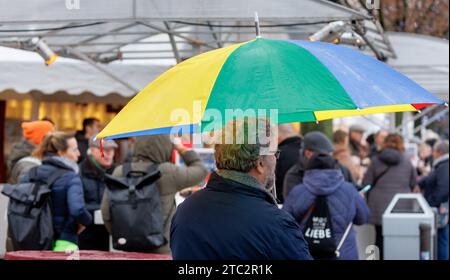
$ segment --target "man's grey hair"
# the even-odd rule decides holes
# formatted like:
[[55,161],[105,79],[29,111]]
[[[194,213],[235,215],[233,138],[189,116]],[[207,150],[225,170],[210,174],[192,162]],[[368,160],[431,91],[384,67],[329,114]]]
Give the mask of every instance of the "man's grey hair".
[[449,153],[449,142],[445,140],[439,140],[434,146],[434,150],[440,154],[440,155],[444,155]]
[[278,134],[282,136],[286,136],[295,135],[297,134],[294,129],[292,125],[290,124],[279,124],[278,127]]
[[220,135],[221,139],[215,147],[215,155],[216,165],[219,170],[232,170],[244,173],[248,173],[252,169],[256,167],[258,159],[263,155],[267,155],[275,151],[270,151],[270,147],[277,142],[277,130],[275,126],[271,125],[267,119],[246,119],[239,121],[232,121],[226,126]]

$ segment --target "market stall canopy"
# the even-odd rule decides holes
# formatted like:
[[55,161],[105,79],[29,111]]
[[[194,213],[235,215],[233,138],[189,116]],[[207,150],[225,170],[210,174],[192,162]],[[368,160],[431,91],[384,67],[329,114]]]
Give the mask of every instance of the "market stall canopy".
[[[37,53],[2,47],[0,47],[0,67],[1,71],[0,80],[0,99],[14,98],[22,94],[32,93],[34,97],[39,96],[41,100],[45,100],[48,95],[51,95],[52,100],[56,100],[55,94],[61,96],[65,100],[76,100],[81,102],[91,100],[100,100],[105,101],[104,96],[111,103],[123,103],[129,100],[135,93],[135,92],[101,72],[90,64],[77,60],[66,58],[59,58],[55,63],[48,67],[44,64]],[[124,79],[135,87],[141,89],[150,81],[154,79],[167,69],[169,66],[131,63],[120,63],[118,62],[103,66],[116,75]]]
[[277,20],[281,19],[308,22],[319,20],[345,20],[350,18],[361,19],[362,15],[350,9],[322,0],[286,0],[282,1],[252,0],[230,0],[226,1],[218,0],[135,0],[131,1],[115,0],[98,0],[94,1],[74,0],[41,0],[37,1],[21,0],[10,1],[2,0],[0,3],[4,8],[0,14],[1,21],[5,23],[49,23],[60,22],[113,21],[130,22],[142,20],[178,20],[195,18],[201,20],[242,20],[252,16],[255,11],[268,20]]
[[[263,32],[266,36],[281,34],[297,34],[296,39],[305,39],[308,35],[333,21],[343,21],[350,22],[367,20],[368,17],[346,7],[323,0],[286,0],[282,1],[264,0],[207,0],[136,0],[132,1],[110,0],[87,1],[81,0],[41,0],[37,1],[17,0],[13,2],[8,0],[0,0],[0,45],[25,49],[30,48],[29,43],[32,38],[43,38],[50,48],[60,55],[77,58],[81,58],[80,53],[97,62],[107,62],[124,59],[170,59],[177,62],[205,51],[254,38],[255,34],[253,19],[254,12],[258,12]],[[145,40],[159,34],[166,35],[160,40]]]
[[422,35],[405,33],[390,32],[386,34],[391,42],[397,55],[397,59],[390,59],[389,64],[393,67],[418,83],[442,100],[449,101],[449,41],[444,39]]

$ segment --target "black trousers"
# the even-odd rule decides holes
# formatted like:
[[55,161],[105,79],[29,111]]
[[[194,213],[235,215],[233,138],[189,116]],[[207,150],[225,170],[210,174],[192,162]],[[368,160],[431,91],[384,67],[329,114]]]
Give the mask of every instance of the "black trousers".
[[382,231],[382,226],[380,225],[375,225],[376,234],[376,238],[375,245],[378,247],[380,256],[380,260],[382,260],[384,259],[383,250],[384,243]]
[[79,239],[79,250],[89,250],[108,251],[110,250],[109,245],[109,234],[104,226],[102,225],[91,224],[80,234]]

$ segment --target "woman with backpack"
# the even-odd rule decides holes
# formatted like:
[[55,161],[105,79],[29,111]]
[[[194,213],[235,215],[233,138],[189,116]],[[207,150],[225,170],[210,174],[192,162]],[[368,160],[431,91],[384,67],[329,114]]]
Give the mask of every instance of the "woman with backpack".
[[371,215],[369,223],[375,225],[376,233],[376,245],[379,250],[381,260],[383,257],[382,215],[395,195],[399,193],[409,193],[418,186],[417,179],[417,172],[408,158],[404,154],[405,151],[403,137],[397,134],[389,134],[385,139],[380,152],[371,159],[371,163],[363,179],[363,185],[371,185],[372,187],[370,191],[367,195],[368,204],[371,211]]
[[309,245],[310,252],[314,259],[325,259],[358,260],[358,253],[356,240],[352,225],[362,225],[368,221],[369,210],[363,198],[357,191],[353,184],[346,182],[341,171],[330,154],[317,152],[307,162],[303,182],[291,191],[285,201],[283,209],[292,214],[300,226]]
[[[114,248],[125,251],[141,251],[160,254],[170,254],[169,238],[170,232],[170,222],[176,210],[175,195],[180,190],[197,185],[202,182],[208,174],[208,170],[199,155],[194,151],[185,147],[180,143],[173,144],[169,135],[140,136],[136,141],[131,163],[126,163],[117,167],[111,176],[125,184],[120,187],[115,187],[115,182],[107,180],[107,189],[104,194],[101,207],[102,215],[105,226],[111,234]],[[140,179],[148,177],[148,184],[143,183],[135,185],[136,207],[127,208],[126,202],[133,202],[127,198],[133,197],[127,195],[132,176],[134,172],[137,181],[146,182]],[[153,182],[157,188],[158,198],[145,197],[146,188],[151,189]],[[174,150],[179,154],[185,165],[177,165],[172,163]],[[152,210],[147,214],[147,219],[139,220],[135,216],[146,212],[144,204]],[[115,198],[121,201],[114,204],[114,193],[120,194],[125,189],[125,197]],[[134,216],[133,222],[127,215]],[[147,203],[139,203],[139,199],[143,202],[147,199]],[[140,213],[139,205],[144,210]],[[115,213],[119,216],[114,218]],[[127,221],[123,221],[125,216]]]
[[85,206],[82,183],[78,174],[79,170],[77,163],[80,153],[78,149],[76,139],[71,135],[61,132],[51,132],[46,135],[44,139],[38,147],[33,153],[34,156],[42,160],[42,165],[38,166],[35,171],[32,170],[21,179],[21,183],[29,182],[32,177],[44,181],[58,173],[58,175],[51,185],[51,207],[53,218],[53,226],[54,234],[53,251],[69,251],[78,250],[78,236],[84,229],[88,225],[92,222],[92,218]]

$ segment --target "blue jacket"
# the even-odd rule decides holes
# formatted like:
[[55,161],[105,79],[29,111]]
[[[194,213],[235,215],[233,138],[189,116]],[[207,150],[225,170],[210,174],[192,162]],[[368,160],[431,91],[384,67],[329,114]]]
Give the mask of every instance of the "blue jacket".
[[[78,243],[78,239],[77,232],[79,223],[86,226],[92,222],[92,218],[85,206],[84,200],[82,183],[80,178],[74,170],[63,162],[56,159],[56,157],[48,157],[43,160],[42,165],[37,168],[37,176],[40,178],[48,178],[58,169],[63,169],[68,171],[57,179],[51,187],[52,191],[51,196],[53,220],[53,226],[55,235],[54,239],[70,241],[74,243]],[[26,174],[21,180],[21,182],[29,182],[29,174]]]
[[262,260],[293,259],[300,260],[311,259],[306,242],[295,220],[287,213],[279,209],[270,195],[264,190],[242,184],[222,177],[213,172],[206,188],[193,194],[180,205],[172,219],[171,232],[171,247],[173,259],[178,260]]
[[[323,170],[309,170],[305,172],[303,183],[295,187],[289,194],[285,201],[283,209],[292,214],[303,230],[307,221],[306,214],[319,195],[327,197],[328,205],[334,237],[337,246],[350,222],[359,225],[366,223],[369,217],[369,210],[366,204],[353,185],[345,181],[341,171],[336,169],[325,169]],[[358,259],[358,254],[355,235],[352,229],[340,250],[340,259]]]
[[425,198],[431,207],[440,207],[440,203],[448,202],[449,198],[449,161],[448,155],[437,160],[434,164],[433,170],[430,175],[421,180],[419,184],[424,193]]
[[91,214],[100,209],[101,204],[105,188],[106,188],[105,178],[105,174],[111,174],[115,167],[114,165],[107,169],[101,170],[93,163],[94,159],[92,159],[90,155],[87,155],[85,159],[79,164],[80,170],[80,175],[83,186],[84,198],[86,207]]

